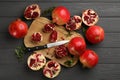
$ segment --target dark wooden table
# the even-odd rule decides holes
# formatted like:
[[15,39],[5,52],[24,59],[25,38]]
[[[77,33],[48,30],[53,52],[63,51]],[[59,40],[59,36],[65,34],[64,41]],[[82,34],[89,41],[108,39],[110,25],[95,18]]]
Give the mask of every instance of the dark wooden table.
[[[18,46],[22,45],[23,41],[23,39],[15,39],[10,36],[8,32],[8,26],[10,23],[12,21],[19,17],[23,16],[23,12],[26,6],[30,4],[36,3],[40,5],[42,9],[43,10],[47,9],[50,7],[55,6],[62,5],[67,7],[71,13],[71,16],[76,15],[74,14],[80,15],[83,10],[90,8],[96,10],[100,17],[98,24],[104,28],[105,32],[105,39],[102,43],[95,45],[88,45],[87,48],[93,49],[99,56],[99,62],[97,66],[95,68],[91,69],[83,69],[81,65],[78,63],[75,67],[71,68],[68,68],[62,67],[62,70],[59,76],[58,77],[53,79],[54,80],[120,80],[120,0],[0,0],[0,80],[49,80],[42,75],[42,71],[32,71],[27,67],[26,62],[27,56],[30,54],[26,54],[23,61],[19,62],[14,52],[14,49]],[[25,21],[29,24],[30,26],[30,22],[29,21]]]

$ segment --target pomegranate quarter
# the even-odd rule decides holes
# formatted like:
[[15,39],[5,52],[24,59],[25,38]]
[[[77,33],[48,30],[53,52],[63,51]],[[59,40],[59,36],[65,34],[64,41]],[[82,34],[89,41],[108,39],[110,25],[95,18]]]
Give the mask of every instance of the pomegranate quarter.
[[71,18],[70,19],[66,24],[66,29],[72,31],[72,30],[76,30],[81,28],[82,20],[80,16],[76,15]]
[[28,20],[34,19],[40,16],[41,12],[39,5],[35,4],[30,4],[32,5],[27,6],[24,12],[24,17]]

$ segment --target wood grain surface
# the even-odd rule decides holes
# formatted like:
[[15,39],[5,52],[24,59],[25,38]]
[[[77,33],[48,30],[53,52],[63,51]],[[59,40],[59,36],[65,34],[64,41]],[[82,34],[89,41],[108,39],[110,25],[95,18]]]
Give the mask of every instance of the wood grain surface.
[[[93,49],[99,56],[99,62],[97,66],[95,68],[91,69],[83,69],[81,64],[79,62],[75,67],[71,68],[68,68],[62,67],[62,70],[59,76],[51,80],[54,80],[101,80],[120,80],[120,24],[120,0],[0,0],[0,47],[0,80],[50,80],[46,78],[43,75],[41,70],[36,72],[32,71],[27,67],[26,63],[27,57],[31,54],[27,54],[24,56],[24,60],[19,62],[15,55],[14,51],[17,46],[21,46],[23,43],[23,39],[15,39],[10,36],[8,32],[8,27],[11,21],[15,20],[17,18],[22,18],[25,7],[30,4],[36,3],[44,10],[48,8],[53,6],[57,6],[61,5],[66,6],[69,10],[72,16],[76,14],[81,16],[82,11],[86,9],[91,8],[93,9],[99,14],[100,18],[100,19],[97,25],[99,25],[103,27],[105,31],[105,39],[102,43],[95,45],[88,44],[87,48]],[[26,21],[30,26],[31,22],[31,21]]]

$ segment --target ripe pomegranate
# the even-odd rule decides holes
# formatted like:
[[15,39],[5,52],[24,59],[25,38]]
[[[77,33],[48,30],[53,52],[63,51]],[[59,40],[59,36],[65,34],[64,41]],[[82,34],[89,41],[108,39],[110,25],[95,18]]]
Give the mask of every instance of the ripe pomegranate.
[[74,16],[71,18],[70,19],[66,24],[66,29],[68,30],[72,30],[70,31],[75,30],[76,30],[81,28],[82,20],[80,16],[74,15],[76,16]]
[[84,52],[86,48],[86,44],[84,39],[81,37],[75,37],[73,38],[72,38],[68,44],[68,46],[67,46],[69,51],[72,55],[79,56]]
[[97,23],[99,18],[97,13],[93,10],[92,9],[89,9],[85,10],[82,14],[82,20],[84,24],[88,26],[92,26],[96,24]]
[[48,33],[46,32],[50,32],[54,30],[55,25],[51,23],[49,23],[45,25],[43,29],[43,32]]
[[55,54],[56,58],[62,58],[68,55],[68,53],[67,49],[65,45],[61,45],[55,48]]
[[85,33],[86,38],[90,43],[95,44],[102,42],[104,39],[104,31],[102,27],[98,26],[94,25],[96,26],[93,26],[89,27],[86,31],[86,35]]
[[45,77],[49,78],[53,78],[57,77],[61,70],[61,67],[59,63],[55,61],[51,60],[52,61],[48,61],[45,66],[43,70],[43,73]]
[[9,31],[10,35],[16,38],[23,38],[27,33],[28,29],[28,25],[26,23],[19,19],[16,20],[10,23],[9,27]]
[[63,25],[69,21],[70,17],[70,13],[66,7],[62,6],[59,6],[55,8],[52,12],[52,17],[53,21],[52,19],[53,23],[56,23],[58,25]]
[[86,51],[81,55],[79,59],[80,61],[83,65],[83,67],[91,68],[95,67],[98,62],[98,56],[93,50],[87,49],[88,50],[84,50]]
[[27,62],[29,68],[35,71],[40,70],[42,67],[43,69],[43,67],[46,63],[46,59],[42,53],[35,52],[29,56]]
[[41,42],[43,38],[42,34],[39,32],[34,32],[31,37],[32,42]]
[[41,12],[39,5],[35,4],[30,4],[32,5],[27,6],[24,12],[24,17],[28,20],[34,19],[40,16]]
[[58,32],[54,30],[55,31],[51,31],[53,32],[51,33],[49,38],[49,42],[53,42],[57,41],[58,33]]

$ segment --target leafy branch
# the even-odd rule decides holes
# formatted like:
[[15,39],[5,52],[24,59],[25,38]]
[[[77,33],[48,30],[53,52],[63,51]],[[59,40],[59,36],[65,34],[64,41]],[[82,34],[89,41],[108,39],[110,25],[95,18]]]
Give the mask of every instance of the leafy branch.
[[20,46],[15,49],[15,53],[18,59],[22,59],[24,55],[26,52],[25,47],[21,46]]
[[46,16],[50,14],[52,14],[53,9],[55,9],[55,7],[51,7],[47,9],[42,12],[41,16]]

